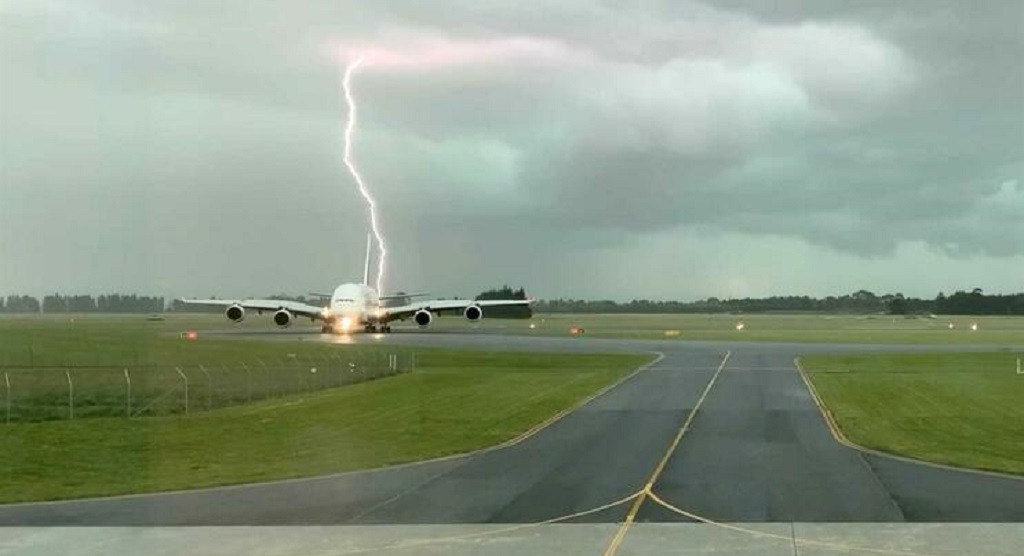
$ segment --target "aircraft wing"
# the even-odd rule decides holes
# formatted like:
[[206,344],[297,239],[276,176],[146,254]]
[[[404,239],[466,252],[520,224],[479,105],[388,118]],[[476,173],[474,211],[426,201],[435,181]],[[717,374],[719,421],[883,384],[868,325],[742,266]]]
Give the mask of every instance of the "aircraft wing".
[[280,309],[285,309],[296,315],[314,318],[323,318],[323,308],[289,300],[255,299],[233,300],[211,299],[181,299],[182,303],[199,305],[228,307],[236,304],[247,310],[266,311],[276,311]]
[[[430,300],[412,303],[406,305],[384,308],[384,318],[388,321],[406,319],[422,309],[435,313],[449,312],[460,313],[467,307],[473,305],[483,308],[505,306],[526,306],[531,304],[532,300],[481,300],[454,299],[450,300]],[[486,318],[486,309],[483,314]]]
[[382,301],[389,300],[407,298],[422,297],[430,295],[429,293],[403,293],[387,295],[381,295],[377,298]]

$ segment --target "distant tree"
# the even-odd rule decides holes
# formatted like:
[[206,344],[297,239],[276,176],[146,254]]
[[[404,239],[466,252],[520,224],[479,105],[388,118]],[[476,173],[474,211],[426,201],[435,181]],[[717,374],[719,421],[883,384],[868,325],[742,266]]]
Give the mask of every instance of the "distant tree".
[[866,290],[861,290],[848,295],[827,297],[818,299],[805,296],[779,296],[764,298],[720,299],[714,298],[689,302],[671,301],[657,301],[641,299],[620,303],[610,300],[591,301],[571,299],[542,300],[535,303],[534,308],[539,312],[623,313],[717,313],[800,312],[804,311],[848,313],[889,312],[896,314],[1007,314],[1024,314],[1024,293],[1004,295],[986,295],[980,291],[958,291],[948,296],[941,292],[935,299],[924,299],[908,297],[898,293],[878,296]]
[[888,312],[894,315],[906,315],[908,310],[907,305],[907,301],[902,294],[897,294],[894,296],[888,296],[887,304]]
[[95,300],[91,295],[74,295],[66,297],[66,307],[68,312],[84,313],[91,312],[95,312],[97,308]]
[[514,290],[509,285],[505,285],[500,288],[493,289],[485,291],[476,296],[476,300],[514,299],[526,299],[525,289],[521,288]]
[[[475,300],[523,300],[527,299],[525,289],[521,287],[514,290],[509,285],[504,285],[503,287],[482,292],[476,296]],[[530,318],[532,315],[532,309],[528,306],[525,305],[521,306],[495,307],[487,307],[484,312],[485,317],[490,318]]]
[[169,305],[168,310],[172,312],[195,313],[216,313],[224,311],[224,307],[220,307],[215,305],[205,305],[187,304],[176,298],[172,300]]
[[42,308],[44,313],[62,313],[67,312],[67,308],[66,299],[62,296],[55,293],[55,294],[44,296]]
[[33,297],[24,295],[8,295],[4,304],[6,313],[39,313],[41,306],[39,300]]

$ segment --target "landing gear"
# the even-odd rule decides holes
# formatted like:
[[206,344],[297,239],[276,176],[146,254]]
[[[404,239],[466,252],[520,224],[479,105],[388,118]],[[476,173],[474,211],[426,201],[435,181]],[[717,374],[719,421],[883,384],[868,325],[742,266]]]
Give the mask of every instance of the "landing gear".
[[321,328],[321,334],[327,334],[332,332],[332,328],[328,325],[323,325]]
[[378,325],[374,324],[366,324],[364,327],[364,331],[367,333],[389,333],[392,331],[390,325],[382,324]]

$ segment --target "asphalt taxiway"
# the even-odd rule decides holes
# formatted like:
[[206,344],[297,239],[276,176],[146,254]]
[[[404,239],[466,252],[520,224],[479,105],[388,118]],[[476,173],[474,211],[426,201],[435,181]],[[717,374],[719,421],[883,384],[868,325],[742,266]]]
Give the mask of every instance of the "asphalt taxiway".
[[[1014,477],[945,468],[861,451],[837,442],[794,364],[794,358],[803,353],[915,348],[903,346],[604,340],[476,334],[398,334],[356,337],[347,341],[502,350],[563,351],[644,351],[662,353],[660,360],[558,420],[513,445],[435,461],[321,477],[180,492],[61,502],[0,505],[0,525],[255,525],[567,523],[674,522],[1024,522],[1024,480]],[[301,332],[293,335],[311,341],[339,341],[329,337]]]

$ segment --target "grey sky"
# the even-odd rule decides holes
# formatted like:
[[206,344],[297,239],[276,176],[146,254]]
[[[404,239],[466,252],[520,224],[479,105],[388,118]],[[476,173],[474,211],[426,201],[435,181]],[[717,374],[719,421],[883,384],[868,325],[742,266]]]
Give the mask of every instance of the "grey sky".
[[540,297],[683,298],[804,293],[822,295],[864,288],[928,296],[961,287],[1020,292],[1024,285],[1024,9],[1019,2],[756,2],[421,2],[178,2],[5,0],[0,6],[0,293],[137,291],[176,295],[240,295],[321,290],[361,276],[365,209],[340,160],[344,111],[339,82],[345,57],[361,54],[368,63],[354,78],[362,116],[354,153],[378,197],[391,256],[386,286],[467,295],[506,281]]

